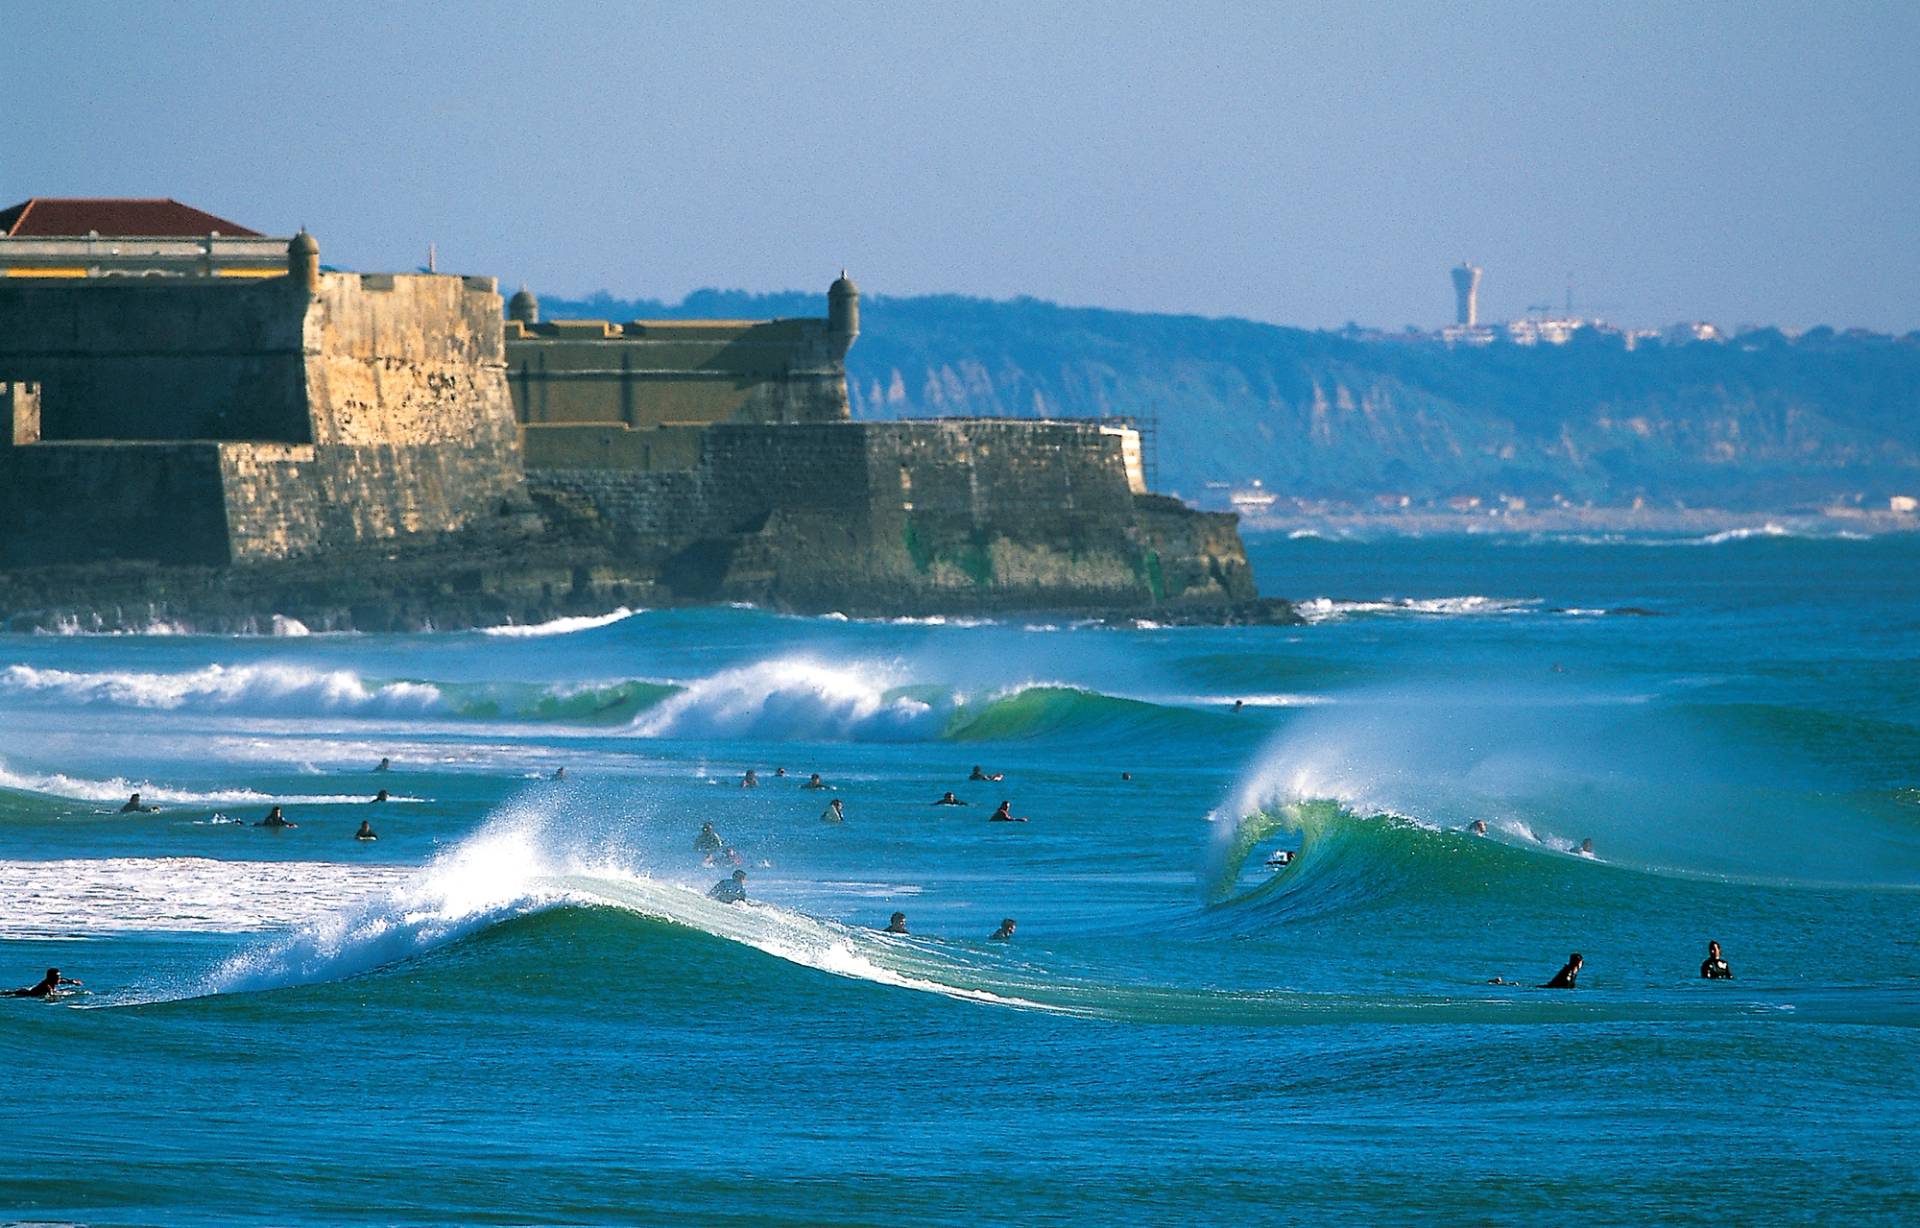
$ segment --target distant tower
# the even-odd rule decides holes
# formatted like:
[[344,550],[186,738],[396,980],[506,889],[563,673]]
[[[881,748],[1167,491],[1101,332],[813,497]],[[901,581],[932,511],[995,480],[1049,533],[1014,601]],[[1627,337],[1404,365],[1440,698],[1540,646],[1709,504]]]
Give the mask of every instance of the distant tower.
[[310,293],[318,288],[320,277],[318,243],[303,227],[290,242],[288,248],[288,272],[298,286]]
[[835,346],[839,357],[844,358],[859,333],[859,291],[843,269],[839,278],[832,283],[828,293],[829,305],[829,337]]
[[1482,270],[1464,262],[1451,270],[1451,279],[1456,292],[1456,324],[1472,327],[1477,325],[1477,289]]
[[524,283],[509,301],[508,310],[509,318],[527,325],[537,324],[539,320],[539,305],[537,299]]

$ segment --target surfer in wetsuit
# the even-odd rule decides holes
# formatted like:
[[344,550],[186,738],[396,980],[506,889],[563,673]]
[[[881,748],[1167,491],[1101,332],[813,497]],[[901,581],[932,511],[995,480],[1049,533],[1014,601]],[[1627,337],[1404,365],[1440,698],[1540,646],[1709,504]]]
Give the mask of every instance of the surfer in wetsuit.
[[1580,856],[1593,857],[1594,855],[1593,842],[1591,838],[1584,838],[1581,843],[1578,852]]
[[745,884],[748,878],[744,869],[734,871],[730,878],[720,880],[709,892],[710,898],[725,903],[737,903],[746,902],[747,896]]
[[951,791],[947,791],[931,805],[938,806],[963,806],[971,804],[959,798]]
[[808,780],[801,785],[801,789],[812,790],[824,790],[829,788],[817,771],[810,775]]
[[377,835],[371,827],[369,820],[363,820],[355,835],[356,840],[368,841],[377,840]]
[[1720,945],[1717,941],[1710,941],[1707,957],[1700,966],[1700,978],[1705,979],[1733,979],[1728,962],[1723,958]]
[[693,843],[694,850],[710,856],[724,849],[724,843],[715,831],[712,822],[704,822]]
[[740,788],[745,789],[757,788],[760,783],[757,776],[757,772],[753,769],[747,769],[740,782]]
[[380,789],[372,800],[370,804],[376,804],[388,802],[391,798],[387,789]]
[[822,813],[820,817],[823,822],[834,823],[840,823],[844,821],[844,802],[840,799],[834,798]]
[[783,778],[787,776],[787,772],[784,766],[777,766],[774,774],[776,778]]
[[904,912],[896,911],[891,917],[883,932],[890,934],[905,935],[909,934]]
[[1570,954],[1568,961],[1554,976],[1550,981],[1537,987],[1553,989],[1573,989],[1577,987],[1576,982],[1584,962],[1580,952]]
[[1488,833],[1488,828],[1484,819],[1476,819],[1471,826],[1472,833],[1479,836],[1486,836]]
[[1012,822],[1023,823],[1029,821],[1024,817],[1010,815],[1010,801],[1004,799],[990,817],[989,822]]
[[989,936],[989,941],[1009,941],[1014,935],[1017,924],[1014,918],[1003,918],[998,928]]
[[389,758],[382,757],[376,767],[372,770],[376,773],[382,773],[389,772],[391,767]]
[[1232,713],[1238,713],[1242,711],[1245,705],[1243,699],[1236,699],[1233,703],[1231,709]]
[[1004,780],[1004,773],[986,774],[980,765],[974,765],[968,778],[969,782],[997,782]]
[[566,769],[563,765],[556,768],[551,777],[553,781],[563,781],[566,777]]
[[58,968],[48,968],[42,981],[32,986],[14,989],[6,992],[5,996],[16,998],[37,998],[51,1001],[58,997],[57,989],[64,985],[80,986],[82,982],[75,979],[63,977]]
[[158,811],[158,806],[149,806],[142,804],[141,793],[135,792],[130,797],[129,801],[120,809],[119,813],[153,813]]
[[254,826],[273,829],[296,829],[298,825],[289,821],[284,817],[281,805],[274,805],[262,820]]

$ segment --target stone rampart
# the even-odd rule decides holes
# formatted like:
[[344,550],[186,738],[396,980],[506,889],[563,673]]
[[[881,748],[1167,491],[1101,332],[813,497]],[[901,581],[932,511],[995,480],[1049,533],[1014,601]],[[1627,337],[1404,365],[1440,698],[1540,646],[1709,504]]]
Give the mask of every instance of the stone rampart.
[[220,564],[230,559],[226,507],[222,494],[220,444],[212,442],[134,442],[105,444],[57,442],[13,449],[0,454],[0,566],[13,567],[117,559]]
[[534,490],[590,504],[616,534],[660,556],[663,584],[683,598],[750,600],[805,609],[920,612],[1020,608],[1141,608],[1158,605],[1216,605],[1251,600],[1255,593],[1233,517],[1196,513],[1173,500],[1135,494],[1124,434],[1091,423],[969,420],[770,426],[726,423],[700,431],[698,463],[679,473],[580,468],[529,470]]
[[500,443],[516,429],[504,380],[505,360],[499,317],[499,299],[490,279],[443,276],[323,274],[304,319],[304,395],[311,412],[313,443],[365,446],[433,446],[487,439]]
[[[34,388],[34,397],[8,393],[9,440],[0,450],[0,525],[19,525],[20,543],[0,542],[3,555],[49,563],[121,557],[197,563],[282,557],[407,535],[448,533],[525,498],[517,428],[506,384],[499,301],[490,278],[316,273],[250,282],[181,279],[147,282],[94,279],[77,283],[0,281],[0,386]],[[163,528],[177,508],[194,509],[191,531],[172,536]],[[180,458],[171,477],[153,472],[162,457]],[[129,511],[145,498],[144,524]],[[128,451],[132,440],[157,445]]]
[[0,279],[0,380],[36,381],[43,387],[42,437],[48,440],[108,440],[247,439],[305,442],[312,436],[303,380],[305,295],[288,277],[245,282],[215,279],[108,279],[52,280]]
[[[762,320],[538,321],[538,302],[525,290],[514,296],[505,330],[506,357],[515,411],[530,439],[551,427],[595,425],[640,431],[679,425],[833,423],[850,419],[843,360],[858,333],[857,289],[844,276],[828,291],[828,317]],[[607,458],[616,462],[636,460],[638,452],[614,450]]]

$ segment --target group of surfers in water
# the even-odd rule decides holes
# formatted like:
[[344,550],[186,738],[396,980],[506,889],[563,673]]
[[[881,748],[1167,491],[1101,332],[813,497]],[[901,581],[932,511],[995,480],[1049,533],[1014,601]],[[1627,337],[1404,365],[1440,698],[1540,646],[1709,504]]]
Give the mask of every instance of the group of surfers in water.
[[[252,826],[272,830],[296,830],[300,825],[286,818],[282,805],[272,805],[267,814]],[[140,792],[134,792],[119,810],[119,814],[152,814],[161,812],[161,806],[145,803]],[[352,837],[359,841],[374,841],[379,838],[369,820],[363,819]],[[388,803],[391,799],[389,790],[380,787],[368,803],[375,805]],[[375,773],[389,773],[392,769],[391,759],[383,756],[371,771]],[[565,781],[566,769],[562,766],[555,769],[549,778],[554,781]],[[223,822],[227,821],[224,816],[216,814],[215,819]]]
[[[737,867],[744,865],[740,854],[720,838],[711,822],[704,822],[693,844],[706,866],[714,866],[717,858]],[[1,997],[54,999],[60,986],[82,984],[60,975],[59,969],[49,969],[40,983],[0,993]],[[716,883],[707,894],[723,903],[748,903],[746,869],[736,868],[729,877]],[[1574,989],[1585,961],[1576,951],[1552,978],[1537,988]],[[1701,979],[1732,979],[1730,968],[1715,940],[1700,968]],[[284,816],[283,807],[276,804],[254,827],[289,831],[299,826]],[[138,791],[120,809],[120,814],[158,813],[161,807],[145,803]],[[837,824],[846,821],[844,801],[834,797],[820,816],[822,821]],[[1011,814],[1011,800],[1002,800],[987,821],[1025,823],[1028,818]],[[967,778],[970,783],[997,783],[1005,780],[1005,772],[988,773],[976,763]],[[899,935],[909,934],[904,912],[894,912],[882,932]],[[1013,937],[1017,922],[1005,917],[988,939],[1006,942]],[[812,792],[832,789],[817,771],[798,787]],[[970,806],[949,789],[931,804],[942,807]],[[1267,860],[1274,869],[1290,865],[1300,854],[1282,850]],[[369,820],[363,819],[353,836],[358,841],[378,840]],[[741,789],[759,788],[761,782],[755,769],[747,769],[740,782]],[[383,756],[371,771],[385,774],[392,770],[391,758]],[[1489,834],[1485,820],[1475,820],[1469,829],[1480,837]],[[391,798],[388,789],[379,789],[369,804],[387,803]],[[1592,857],[1593,840],[1583,838],[1577,853]],[[1504,986],[1520,984],[1495,976],[1487,984]],[[548,779],[564,781],[566,768],[557,767]],[[774,778],[787,778],[786,768],[776,767]],[[1121,772],[1122,780],[1132,781],[1131,772]],[[1242,703],[1235,700],[1234,711],[1239,711]]]
[[[59,968],[48,968],[43,978],[35,984],[0,993],[3,997],[57,1000],[61,986],[83,986],[82,981],[64,976]],[[716,884],[709,893],[712,898],[725,903],[744,903],[748,901],[745,870],[735,870],[731,877]],[[1699,978],[1709,980],[1732,980],[1732,973],[1717,941],[1710,941],[1706,958],[1700,963]],[[1544,989],[1575,989],[1584,964],[1582,954],[1575,952],[1551,979],[1536,987]],[[882,932],[893,935],[906,935],[910,933],[905,912],[894,911]],[[987,937],[989,941],[1010,941],[1014,936],[1018,922],[1011,917],[1002,919],[997,929]],[[1520,983],[1494,977],[1487,984],[1515,987]]]
[[[711,867],[723,860],[737,867],[744,864],[740,854],[722,840],[711,821],[703,823],[693,842],[694,850],[702,855],[702,864]],[[750,903],[746,887],[748,876],[744,868],[735,868],[729,877],[716,882],[707,894],[719,903]],[[830,800],[820,816],[821,821],[832,824],[844,823],[846,819],[844,800],[836,797]],[[1028,818],[1011,814],[1011,800],[1002,800],[988,818],[989,822],[1026,823]],[[998,926],[988,937],[990,941],[1010,941],[1018,924],[1014,918],[1003,918]],[[909,934],[905,912],[894,912],[882,932],[897,935]],[[1003,782],[1005,772],[987,773],[981,765],[975,764],[968,777],[969,782]],[[971,804],[949,789],[931,803],[935,806],[966,806]],[[817,771],[798,787],[812,792],[832,789]],[[738,786],[743,789],[759,788],[761,784],[757,769],[746,769]],[[782,779],[789,775],[783,766],[775,769],[773,778]],[[1131,772],[1122,772],[1122,780],[1131,781]]]

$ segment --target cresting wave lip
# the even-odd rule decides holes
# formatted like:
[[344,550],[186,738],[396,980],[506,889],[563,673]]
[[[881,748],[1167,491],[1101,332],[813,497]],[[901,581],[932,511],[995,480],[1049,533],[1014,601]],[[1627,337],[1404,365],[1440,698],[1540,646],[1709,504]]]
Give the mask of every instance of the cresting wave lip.
[[833,662],[798,656],[762,661],[684,683],[682,689],[638,714],[629,728],[635,736],[649,738],[750,738],[770,740],[907,741],[970,741],[1025,738],[1064,733],[1105,734],[1118,729],[1213,719],[1208,709],[1226,708],[1238,697],[1255,706],[1309,706],[1321,698],[1287,692],[1243,695],[1133,696],[1103,692],[1068,682],[1037,679],[968,691],[946,683],[915,683],[901,663],[867,661]]
[[571,634],[613,625],[645,612],[623,606],[603,615],[563,617],[537,624],[509,624],[477,629],[479,634],[497,637],[518,638],[535,638]]
[[[267,990],[340,980],[438,949],[502,923],[562,907],[605,907],[695,930],[835,975],[982,1002],[1054,1010],[1003,992],[1005,978],[964,972],[969,960],[764,903],[741,907],[715,902],[696,888],[650,877],[615,858],[581,858],[558,851],[549,816],[524,811],[503,816],[400,882],[388,874],[357,874],[323,863],[211,863],[164,859],[78,863],[81,873],[133,882],[147,898],[231,901],[241,885],[239,906],[207,917],[197,902],[176,910],[188,928],[258,928],[249,911],[311,912],[311,905],[333,896],[330,912],[300,917],[291,932],[250,945],[191,983],[136,995],[118,1005]],[[212,885],[206,891],[184,891],[182,880],[198,875]],[[37,929],[58,929],[69,917],[35,917]],[[165,929],[153,907],[143,923]],[[0,863],[0,886],[5,886],[12,863]],[[989,970],[1003,960],[980,960]]]

